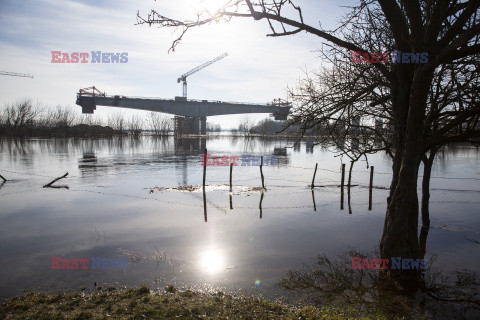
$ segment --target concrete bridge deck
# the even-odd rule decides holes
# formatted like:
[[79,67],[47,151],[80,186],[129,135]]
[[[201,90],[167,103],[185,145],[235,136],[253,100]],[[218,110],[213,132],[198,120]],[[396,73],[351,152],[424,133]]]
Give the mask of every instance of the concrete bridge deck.
[[213,116],[235,114],[266,113],[272,114],[275,120],[286,120],[291,108],[290,106],[259,104],[252,104],[229,102],[202,100],[188,100],[182,97],[177,97],[173,99],[143,98],[129,97],[114,95],[116,96],[86,94],[79,92],[77,96],[76,104],[82,106],[82,113],[93,113],[97,105],[126,108],[167,113],[175,116],[175,129],[176,131],[183,127],[183,132],[194,134],[206,134],[206,116]]

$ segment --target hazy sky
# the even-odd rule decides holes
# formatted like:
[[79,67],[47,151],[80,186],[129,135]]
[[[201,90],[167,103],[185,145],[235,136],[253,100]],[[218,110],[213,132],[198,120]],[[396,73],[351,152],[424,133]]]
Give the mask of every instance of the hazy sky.
[[[286,98],[286,87],[294,85],[305,69],[312,70],[323,62],[316,51],[321,47],[322,41],[314,36],[303,34],[287,37],[273,38],[264,36],[269,32],[265,21],[254,21],[250,19],[235,19],[228,23],[215,23],[192,30],[186,36],[175,52],[168,53],[168,49],[180,30],[135,25],[137,11],[147,14],[151,8],[174,18],[193,18],[196,11],[206,6],[212,9],[225,1],[221,0],[104,0],[0,0],[0,70],[13,72],[34,74],[34,79],[0,76],[0,108],[10,102],[23,98],[29,98],[49,106],[68,106],[80,113],[82,109],[74,103],[78,89],[94,85],[108,94],[168,98],[182,95],[182,85],[176,82],[178,77],[189,70],[227,51],[229,56],[188,78],[188,98],[197,99],[267,103],[276,98]],[[342,6],[352,1],[311,0],[297,2],[302,5],[306,22],[316,27],[320,21],[324,28],[333,28],[345,10]],[[57,64],[51,63],[51,51],[60,51],[69,53],[97,51],[119,53],[128,52],[128,63],[98,64]],[[223,127],[233,127],[241,116],[210,117],[208,121],[221,123]],[[98,107],[95,113],[104,116],[116,108]],[[256,121],[268,115],[256,115]]]

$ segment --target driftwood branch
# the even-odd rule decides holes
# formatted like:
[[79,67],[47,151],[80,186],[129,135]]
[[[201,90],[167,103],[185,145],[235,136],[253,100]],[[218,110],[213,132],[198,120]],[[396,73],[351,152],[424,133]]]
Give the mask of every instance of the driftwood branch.
[[43,186],[43,188],[54,187],[53,185],[52,187],[52,184],[59,180],[67,177],[69,173],[67,171],[67,173],[62,176],[61,176],[57,178],[56,178],[49,183]]
[[6,177],[5,179],[0,173],[0,177],[5,183],[7,181]]

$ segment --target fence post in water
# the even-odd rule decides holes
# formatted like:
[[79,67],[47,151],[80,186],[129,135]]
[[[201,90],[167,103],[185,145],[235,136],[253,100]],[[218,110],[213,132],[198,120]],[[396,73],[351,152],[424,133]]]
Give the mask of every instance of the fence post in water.
[[316,163],[316,164],[313,177],[312,180],[311,188],[313,189],[314,187],[314,183],[317,170],[318,166],[318,163]]
[[230,192],[232,192],[232,177],[233,163],[230,163]]
[[265,189],[264,184],[264,177],[262,168],[263,166],[263,156],[261,156],[261,160],[260,169],[262,184],[262,189]]
[[7,181],[6,177],[5,179],[1,174],[0,177],[5,183]]
[[370,176],[369,189],[369,206],[368,210],[372,210],[372,194],[373,182],[374,166],[371,166]]
[[348,184],[347,183],[348,189],[350,189],[351,183],[352,170],[353,168],[354,162],[352,159],[349,171]]
[[352,214],[351,205],[351,201],[350,203],[351,197],[351,192],[350,194],[351,188],[351,179],[353,166],[355,162],[352,159],[349,171],[349,174],[347,188],[347,198],[348,196],[347,203],[348,201],[349,214]]
[[345,171],[345,164],[342,164],[342,168],[341,185],[341,205],[340,209],[343,210],[344,208],[344,189]]
[[205,147],[204,152],[204,156],[203,163],[204,167],[203,172],[203,190],[205,191],[206,174],[207,158],[207,150]]

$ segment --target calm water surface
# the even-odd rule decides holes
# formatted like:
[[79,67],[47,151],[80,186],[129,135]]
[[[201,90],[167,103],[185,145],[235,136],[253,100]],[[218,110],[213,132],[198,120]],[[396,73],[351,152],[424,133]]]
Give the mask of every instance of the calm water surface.
[[[303,142],[294,148],[287,148],[292,142],[277,140],[241,139],[219,136],[206,139],[156,139],[148,137],[137,139],[36,139],[0,141],[0,174],[11,180],[0,186],[0,263],[2,270],[0,281],[0,297],[7,297],[31,290],[61,291],[84,288],[92,290],[96,281],[103,286],[129,287],[145,284],[159,289],[170,283],[182,288],[209,289],[277,297],[286,294],[276,284],[287,271],[297,269],[321,253],[332,258],[351,248],[368,251],[377,248],[381,236],[386,208],[387,187],[390,181],[391,162],[386,154],[377,154],[368,158],[375,169],[373,199],[373,209],[368,211],[368,187],[369,173],[365,160],[356,164],[353,171],[350,215],[346,197],[343,211],[340,207],[340,169],[342,161],[348,165],[348,158],[335,157],[334,150],[317,146],[310,150],[310,142]],[[480,245],[467,239],[480,239],[480,158],[477,148],[466,145],[455,145],[446,149],[435,162],[432,182],[431,217],[433,229],[429,233],[427,243],[427,257],[437,256],[437,265],[447,274],[456,270],[480,271]],[[236,166],[233,171],[234,192],[229,203],[229,167],[207,167],[206,215],[202,189],[180,190],[176,187],[202,185],[202,168],[200,154],[205,146],[212,155],[279,155],[278,166],[263,167],[267,191],[263,194],[254,188],[261,186],[259,166]],[[128,269],[122,270],[52,270],[51,257],[90,259],[94,257],[129,259]],[[54,184],[70,188],[41,188],[46,183],[68,171],[70,176]],[[315,162],[319,165],[313,199],[310,187]]]

